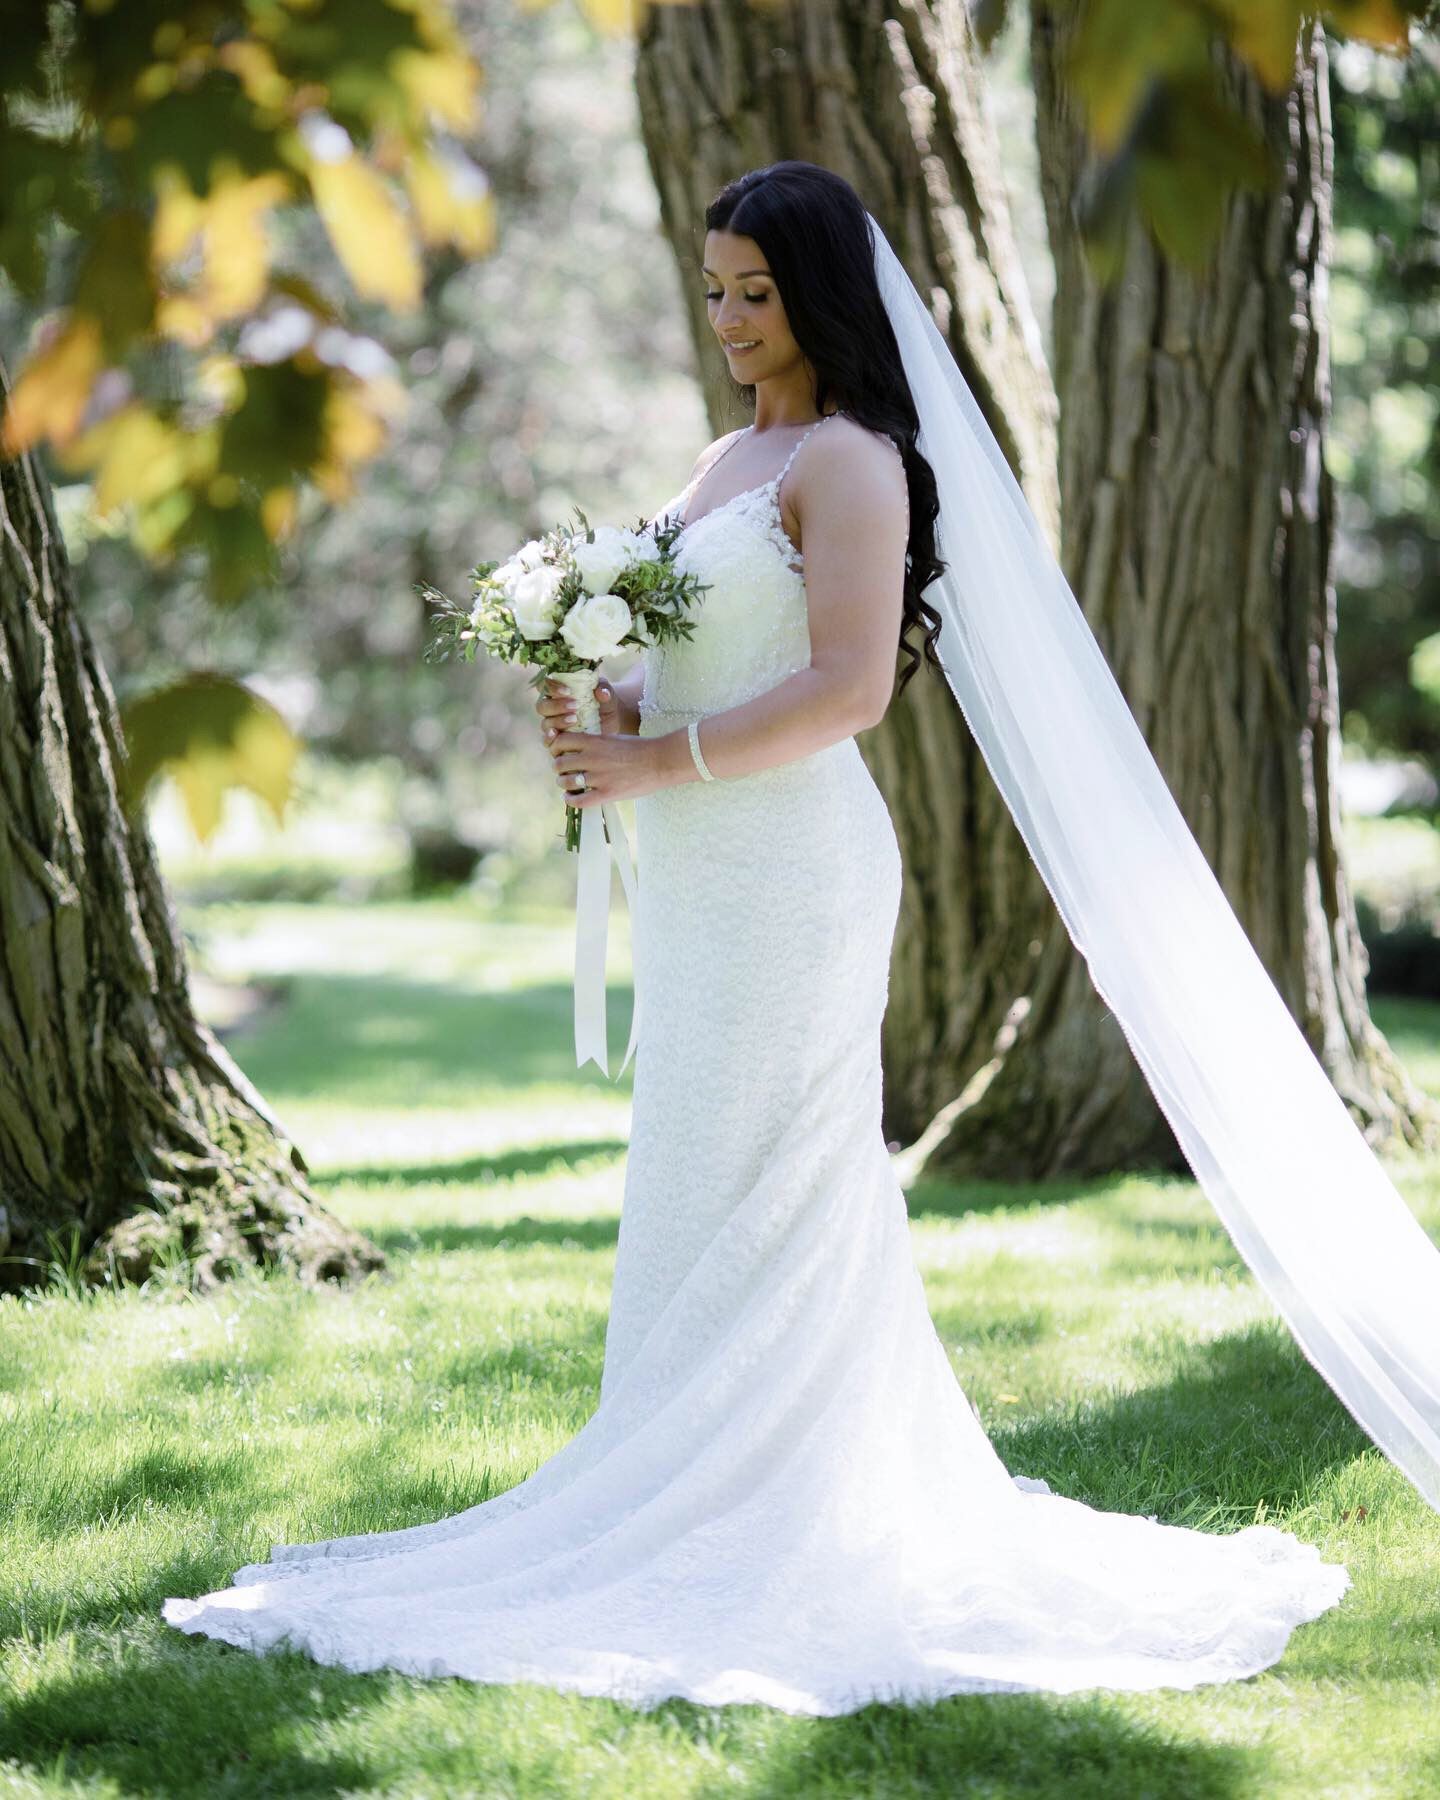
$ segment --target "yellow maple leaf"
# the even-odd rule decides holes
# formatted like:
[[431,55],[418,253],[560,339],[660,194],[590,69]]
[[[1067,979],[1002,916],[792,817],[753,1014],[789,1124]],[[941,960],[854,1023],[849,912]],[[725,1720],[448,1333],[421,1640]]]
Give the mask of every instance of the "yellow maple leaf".
[[157,269],[180,259],[203,226],[205,208],[181,170],[170,164],[157,169],[152,184],[156,199],[156,209],[151,226],[151,252]]
[[411,311],[420,303],[421,269],[408,223],[381,178],[352,152],[336,160],[311,159],[309,177],[316,205],[336,252],[360,295],[382,301],[397,310]]
[[225,790],[232,786],[246,786],[266,803],[280,824],[293,789],[293,771],[301,746],[278,710],[238,681],[200,670],[122,706],[122,726],[126,748],[122,778],[127,807],[133,814],[154,779],[163,769],[174,777],[193,829],[202,842],[209,839],[220,820]]
[[261,521],[268,536],[275,541],[284,540],[293,532],[298,516],[298,495],[294,486],[276,486],[266,491],[261,502]]
[[1346,35],[1394,52],[1403,53],[1409,45],[1411,21],[1392,0],[1337,0],[1326,9],[1330,18]]
[[199,301],[213,319],[228,319],[242,315],[257,305],[267,288],[270,254],[265,215],[285,198],[290,184],[278,171],[248,179],[233,177],[217,184],[204,206],[205,282]]
[[93,386],[103,364],[101,323],[86,313],[73,312],[23,366],[11,392],[0,437],[5,454],[15,457],[47,435],[54,444],[66,444],[77,434]]
[[355,466],[376,454],[385,441],[386,432],[382,415],[386,395],[379,392],[381,384],[372,383],[365,387],[347,384],[333,384],[324,409],[325,447],[323,456],[310,475],[331,502],[341,502],[353,492]]
[[431,246],[450,242],[468,256],[487,254],[494,247],[496,232],[495,208],[489,186],[478,168],[455,159],[417,149],[406,161],[404,173],[423,241]]
[[62,465],[73,471],[89,468],[96,470],[92,502],[96,515],[102,518],[122,503],[149,500],[179,485],[184,480],[189,460],[181,431],[165,423],[140,402],[134,400],[79,436],[62,455]]
[[478,69],[458,45],[454,50],[430,51],[408,48],[397,51],[391,59],[391,71],[417,108],[431,111],[445,123],[460,131],[472,130],[479,124]]
[[214,338],[215,322],[205,308],[190,293],[162,295],[156,306],[156,329],[159,334],[192,349],[201,349]]
[[253,38],[232,39],[220,45],[215,52],[215,63],[237,76],[250,101],[267,111],[279,112],[285,105],[291,93],[291,84],[279,70],[272,49]]

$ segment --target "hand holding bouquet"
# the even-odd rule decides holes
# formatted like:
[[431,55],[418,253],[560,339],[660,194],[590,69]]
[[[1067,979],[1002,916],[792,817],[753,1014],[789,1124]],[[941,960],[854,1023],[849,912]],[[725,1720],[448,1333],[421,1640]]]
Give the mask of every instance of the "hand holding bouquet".
[[[478,648],[502,660],[532,665],[532,685],[541,693],[553,679],[574,697],[578,731],[598,735],[601,722],[595,696],[599,662],[630,645],[647,647],[694,632],[690,609],[707,589],[693,574],[679,571],[670,552],[681,528],[640,521],[636,528],[592,527],[577,507],[578,531],[559,527],[521,546],[506,562],[479,564],[472,573],[473,603],[466,609],[426,583],[419,590],[439,611],[435,635],[426,653],[432,661],[457,656],[472,661]],[[566,848],[580,847],[580,811],[566,805]]]

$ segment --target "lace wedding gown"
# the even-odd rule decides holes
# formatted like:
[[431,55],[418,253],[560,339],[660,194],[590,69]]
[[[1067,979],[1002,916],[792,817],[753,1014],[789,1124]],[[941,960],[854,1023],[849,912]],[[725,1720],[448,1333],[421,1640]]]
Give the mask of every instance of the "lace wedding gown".
[[[511,1491],[430,1525],[272,1548],[271,1561],[239,1568],[229,1589],[163,1603],[167,1622],[256,1652],[282,1644],[344,1668],[551,1685],[651,1707],[670,1695],[834,1715],[876,1699],[919,1701],[979,1690],[1188,1687],[1247,1676],[1276,1661],[1294,1627],[1337,1604],[1350,1576],[1290,1534],[1263,1524],[1219,1535],[1093,1509],[1007,1472],[964,1396],[931,1321],[881,1128],[880,1034],[902,870],[893,824],[852,737],[748,777],[682,784],[636,801],[638,884],[632,956],[645,1011],[635,1058],[632,1127],[599,1405],[578,1435]],[[803,566],[779,518],[781,472],[686,524],[679,551],[709,585],[693,636],[649,653],[641,735],[648,736],[758,695],[810,660]]]

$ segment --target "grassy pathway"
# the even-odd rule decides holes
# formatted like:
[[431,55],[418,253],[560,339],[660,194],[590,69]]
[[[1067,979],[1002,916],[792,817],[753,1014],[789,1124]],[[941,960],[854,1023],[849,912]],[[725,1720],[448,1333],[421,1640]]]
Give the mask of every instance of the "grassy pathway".
[[[649,1715],[545,1690],[343,1674],[290,1654],[260,1658],[175,1632],[158,1618],[161,1598],[212,1589],[275,1543],[408,1525],[458,1510],[513,1484],[576,1430],[596,1404],[623,1168],[629,1085],[573,1070],[566,917],[486,922],[459,906],[208,908],[189,917],[206,961],[219,975],[289,983],[232,1048],[296,1133],[331,1204],[385,1245],[395,1277],[340,1295],[252,1277],[200,1304],[176,1289],[86,1298],[57,1278],[45,1294],[0,1303],[0,1795],[766,1796],[1307,1796],[1440,1794],[1440,1522],[1366,1442],[1272,1316],[1201,1194],[1177,1179],[911,1189],[912,1228],[933,1312],[960,1376],[1009,1466],[1092,1503],[1225,1530],[1261,1518],[1285,1523],[1349,1565],[1356,1585],[1337,1611],[1300,1630],[1280,1665],[1251,1681],[1182,1694],[970,1697],[820,1721],[674,1702]],[[1440,1091],[1440,1007],[1376,1008],[1418,1078]],[[1440,1234],[1440,1168],[1395,1170],[1408,1199]],[[628,997],[614,995],[610,1042],[623,1045]]]

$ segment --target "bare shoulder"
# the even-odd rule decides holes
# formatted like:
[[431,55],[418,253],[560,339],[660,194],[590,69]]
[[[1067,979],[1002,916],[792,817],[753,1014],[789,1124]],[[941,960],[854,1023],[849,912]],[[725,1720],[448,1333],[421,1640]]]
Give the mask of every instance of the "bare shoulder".
[[866,426],[847,415],[836,415],[810,434],[792,469],[784,504],[803,528],[805,515],[832,509],[875,520],[892,516],[899,520],[908,520],[908,488],[901,451],[887,432]]
[[869,427],[847,414],[837,414],[827,419],[824,429],[813,432],[805,444],[812,467],[823,469],[831,478],[849,471],[861,478],[869,476],[892,477],[898,473],[903,477],[903,461],[898,446],[885,430]]

